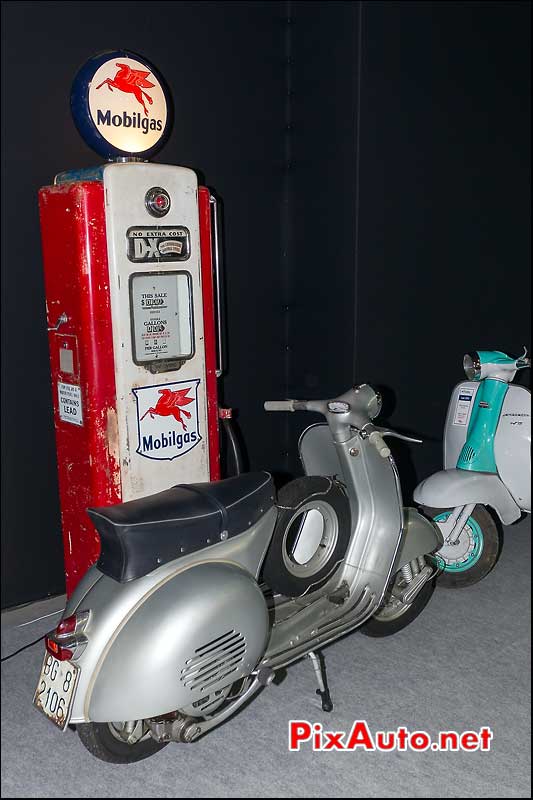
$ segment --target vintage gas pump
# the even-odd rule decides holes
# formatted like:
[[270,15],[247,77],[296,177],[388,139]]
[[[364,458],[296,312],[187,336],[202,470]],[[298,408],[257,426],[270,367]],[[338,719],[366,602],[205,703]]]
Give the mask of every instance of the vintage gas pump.
[[71,103],[74,120],[85,141],[109,162],[97,168],[61,173],[39,196],[67,593],[71,591],[99,554],[99,539],[84,509],[136,499],[181,483],[215,480],[220,477],[217,383],[219,364],[220,305],[213,292],[221,287],[212,270],[218,263],[216,241],[216,202],[205,187],[199,187],[194,171],[182,167],[148,163],[147,159],[162,147],[171,129],[171,100],[162,77],[144,58],[123,50],[95,56],[84,65],[74,80]]

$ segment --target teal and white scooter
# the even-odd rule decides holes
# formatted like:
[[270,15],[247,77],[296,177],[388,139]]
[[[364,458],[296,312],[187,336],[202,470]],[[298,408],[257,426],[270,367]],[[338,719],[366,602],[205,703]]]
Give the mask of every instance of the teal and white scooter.
[[531,513],[531,392],[522,386],[510,385],[519,369],[530,367],[531,361],[525,350],[517,360],[499,351],[477,351],[464,356],[463,364],[467,380],[456,385],[450,400],[444,432],[444,470],[434,474],[420,483],[414,493],[414,498],[428,516],[437,522],[443,534],[444,546],[438,553],[443,571],[438,584],[453,587],[468,586],[482,579],[496,565],[501,549],[501,534],[488,507],[494,511],[505,526],[519,519],[523,512]]

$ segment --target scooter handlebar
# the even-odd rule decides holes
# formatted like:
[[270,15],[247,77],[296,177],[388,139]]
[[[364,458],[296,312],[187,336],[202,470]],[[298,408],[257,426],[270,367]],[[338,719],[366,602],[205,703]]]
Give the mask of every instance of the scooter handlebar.
[[294,412],[295,408],[294,406],[296,402],[295,400],[280,400],[278,401],[266,401],[264,404],[264,409],[267,411],[287,411]]
[[[268,401],[264,401],[264,409],[267,411],[287,411],[292,412],[297,411],[316,410],[309,406],[313,405],[312,401],[303,401],[291,399],[286,400]],[[319,411],[322,409],[315,409]]]

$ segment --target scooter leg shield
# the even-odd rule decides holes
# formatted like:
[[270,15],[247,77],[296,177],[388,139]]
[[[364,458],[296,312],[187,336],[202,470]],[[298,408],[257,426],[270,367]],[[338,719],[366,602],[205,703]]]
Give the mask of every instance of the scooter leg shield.
[[473,503],[490,506],[496,511],[503,524],[508,525],[517,520],[521,514],[520,509],[498,475],[474,472],[457,469],[451,469],[438,472],[421,482],[416,488],[413,496],[416,503],[425,506],[439,508],[452,508]]
[[198,704],[199,716],[206,697],[216,698],[227,687],[253,670],[264,653],[269,629],[269,618],[266,603],[258,584],[249,573],[233,564],[213,561],[200,563],[152,587],[122,620],[102,653],[84,700],[86,718],[94,722],[145,719]]

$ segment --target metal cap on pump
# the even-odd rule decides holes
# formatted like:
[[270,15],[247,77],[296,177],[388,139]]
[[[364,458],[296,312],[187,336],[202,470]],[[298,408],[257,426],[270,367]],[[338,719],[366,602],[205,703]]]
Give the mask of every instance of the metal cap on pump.
[[71,92],[71,111],[77,129],[87,144],[100,155],[110,160],[146,160],[161,149],[169,136],[172,125],[172,103],[169,90],[163,78],[153,65],[142,56],[126,50],[104,52],[89,59],[79,70],[74,80]]

